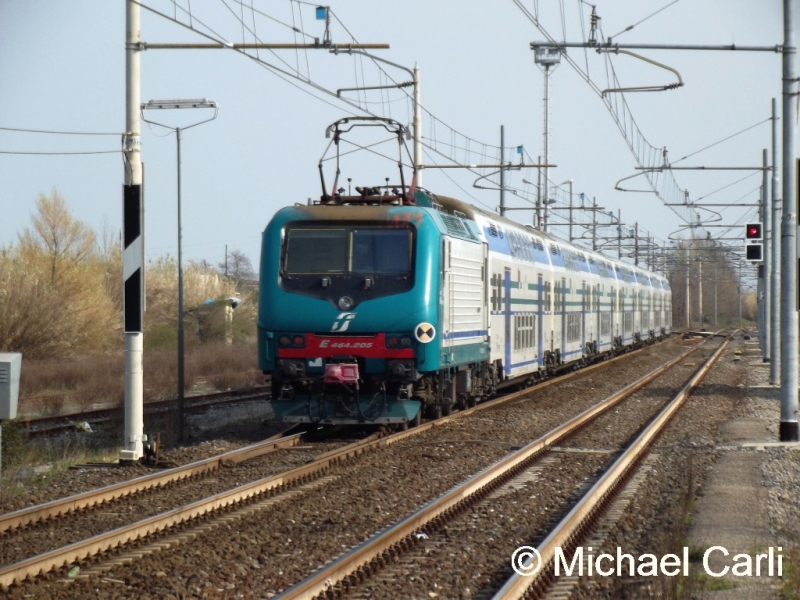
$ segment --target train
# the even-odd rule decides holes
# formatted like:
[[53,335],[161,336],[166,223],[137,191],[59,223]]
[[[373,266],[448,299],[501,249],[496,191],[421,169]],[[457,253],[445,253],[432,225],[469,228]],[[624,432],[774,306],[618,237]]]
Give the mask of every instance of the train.
[[[672,320],[671,289],[665,277],[569,243],[554,236],[458,200],[436,194],[405,181],[400,161],[400,183],[356,188],[355,195],[336,186],[327,194],[322,174],[323,192],[319,200],[280,209],[271,220],[262,235],[257,336],[259,368],[271,377],[271,403],[276,419],[288,422],[414,426],[423,418],[437,418],[491,397],[507,386],[526,386],[669,336]],[[383,125],[401,139],[405,127],[385,118]],[[332,125],[334,137],[351,124],[351,117]]]

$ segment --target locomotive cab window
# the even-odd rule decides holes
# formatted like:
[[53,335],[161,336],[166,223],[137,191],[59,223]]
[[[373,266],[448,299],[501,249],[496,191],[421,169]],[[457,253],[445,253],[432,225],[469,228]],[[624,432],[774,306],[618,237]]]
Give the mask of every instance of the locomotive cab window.
[[394,229],[354,229],[351,233],[351,246],[350,271],[356,273],[367,273],[402,274],[411,271],[411,234],[410,230]]
[[340,228],[312,228],[292,227],[287,230],[283,262],[283,270],[286,275],[339,274],[367,274],[404,275],[412,272],[412,233],[411,229],[346,227]]
[[286,273],[291,275],[298,274],[340,273],[345,271],[347,263],[347,229],[293,228],[287,232],[284,261],[284,269]]

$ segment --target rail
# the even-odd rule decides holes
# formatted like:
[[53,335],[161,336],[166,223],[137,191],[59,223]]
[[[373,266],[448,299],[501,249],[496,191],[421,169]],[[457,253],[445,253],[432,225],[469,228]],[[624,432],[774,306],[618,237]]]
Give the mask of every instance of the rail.
[[[674,399],[670,402],[595,484],[537,548],[541,557],[538,569],[534,575],[528,577],[515,573],[497,593],[493,596],[493,600],[511,600],[524,597],[532,587],[532,593],[542,594],[552,581],[552,570],[556,547],[574,549],[583,531],[602,508],[608,504],[627,477],[636,467],[675,413],[694,390],[722,353],[729,342],[729,337],[712,356],[699,369]],[[532,560],[521,566],[523,570],[532,565]]]
[[126,481],[6,514],[0,515],[0,535],[7,531],[61,515],[99,505],[129,495],[194,476],[216,471],[222,466],[236,464],[268,453],[298,445],[302,438],[302,433],[287,436],[285,431],[261,442],[212,457],[149,475]]
[[[615,358],[507,395],[402,432],[376,439],[377,435],[320,455],[305,465],[226,491],[177,509],[171,510],[144,520],[17,563],[0,567],[0,588],[6,588],[14,583],[122,546],[177,526],[182,526],[192,520],[258,497],[263,494],[323,476],[331,467],[370,451],[387,446],[460,418],[507,403],[595,370],[605,368],[617,361],[634,356],[642,349]],[[274,437],[255,445],[181,467],[49,503],[0,516],[0,534],[8,529],[117,498],[142,490],[211,470],[228,461],[235,462],[258,455],[260,446],[266,452],[277,443],[296,445],[301,440],[299,435],[292,439]],[[655,372],[659,373],[697,350],[696,346],[682,353],[675,359]],[[627,388],[648,383],[642,378]],[[564,436],[557,436],[547,441],[552,445]],[[572,420],[587,418],[584,413]]]
[[371,566],[379,565],[398,548],[411,543],[417,533],[424,532],[429,527],[434,528],[437,520],[458,514],[468,506],[480,500],[539,458],[542,454],[676,365],[698,348],[694,347],[559,426],[460,485],[454,488],[409,516],[346,553],[276,597],[282,600],[310,599],[326,594],[338,581],[347,586],[357,580],[359,571],[370,570]]

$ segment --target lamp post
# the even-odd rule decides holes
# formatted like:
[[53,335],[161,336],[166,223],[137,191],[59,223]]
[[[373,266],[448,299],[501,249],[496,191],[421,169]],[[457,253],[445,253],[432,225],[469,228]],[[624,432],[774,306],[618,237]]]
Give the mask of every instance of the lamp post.
[[689,259],[687,254],[686,262],[685,295],[686,317],[686,325],[687,331],[691,330],[690,292],[690,264]]
[[559,187],[565,183],[569,184],[568,185],[569,193],[569,211],[568,213],[569,217],[568,234],[570,243],[574,242],[573,241],[573,180],[571,178],[559,184]]
[[[544,69],[544,156],[545,164],[549,164],[549,81],[551,70],[556,68],[560,62],[561,58],[561,50],[557,47],[552,46],[548,47],[541,46],[534,49],[534,56],[535,64]],[[546,234],[548,230],[548,204],[549,182],[548,178],[549,174],[548,167],[544,166],[543,183],[544,215],[543,230]]]
[[738,289],[738,308],[739,326],[740,330],[743,326],[742,315],[742,273],[743,261],[740,260],[738,264],[739,268]]
[[[177,386],[178,440],[182,441],[184,437],[184,395],[185,391],[184,344],[184,309],[183,286],[182,251],[181,189],[181,132],[185,130],[213,120],[217,117],[219,108],[216,102],[205,99],[194,100],[151,100],[141,105],[142,119],[147,122],[176,132],[177,150],[177,234],[178,248],[177,252],[178,284],[178,365]],[[173,127],[145,118],[146,111],[162,109],[187,109],[194,108],[214,109],[213,116],[183,127]]]
[[698,300],[699,318],[699,327],[702,332],[703,328],[703,323],[704,319],[703,314],[703,276],[702,271],[703,257],[695,259],[698,264],[699,278],[699,296]]
[[717,325],[717,314],[718,310],[717,299],[718,265],[717,261],[715,259],[714,270],[714,309],[713,324],[716,331]]

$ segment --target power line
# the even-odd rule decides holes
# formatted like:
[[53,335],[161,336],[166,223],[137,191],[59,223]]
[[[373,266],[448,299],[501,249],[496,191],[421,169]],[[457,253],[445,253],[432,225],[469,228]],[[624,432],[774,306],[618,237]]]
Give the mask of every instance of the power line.
[[[562,56],[601,99],[610,113],[639,166],[653,168],[659,165],[662,159],[662,150],[654,147],[644,136],[634,118],[623,94],[605,93],[575,61],[568,53],[564,52]],[[643,173],[658,198],[682,219],[688,223],[697,223],[700,215],[693,207],[684,203],[685,193],[678,184],[671,170],[662,174],[655,171]],[[524,6],[521,0],[512,0],[515,4],[544,36],[549,44],[555,47],[562,47],[548,31],[542,26],[537,17]],[[608,53],[604,53],[607,80],[614,83],[608,88],[620,88],[618,79],[614,71],[613,64]]]
[[673,165],[722,143],[748,131],[758,126],[771,121],[770,117],[759,122],[740,131],[728,136],[709,145],[685,156],[675,161],[670,161]]
[[[423,106],[419,107],[428,115],[429,119],[435,120],[440,126],[444,127],[461,140],[461,148],[466,150],[469,153],[486,156],[486,152],[480,153],[469,149],[470,144],[475,144],[486,148],[490,148],[494,151],[499,154],[499,147],[475,140],[457,130],[439,119]],[[351,106],[373,116],[378,116],[366,107],[375,104],[366,100],[366,92],[362,98],[359,94],[358,100],[354,101],[347,100],[346,98],[339,98],[345,101]],[[295,71],[296,75],[289,74],[289,76],[297,79],[327,94],[331,94],[331,92],[310,80],[310,68],[309,71],[309,76],[305,79],[296,68]],[[355,36],[333,10],[328,9],[334,20],[338,23],[354,43],[358,43],[358,39]],[[361,54],[358,59],[360,62],[354,64],[354,77],[357,83],[360,81],[365,81],[365,76],[363,72],[363,59]],[[395,85],[400,85],[377,61],[368,56],[379,72]],[[384,116],[391,115],[391,108],[389,99],[380,101],[385,103],[384,112]],[[430,136],[432,147],[439,145],[439,144],[446,145],[446,143],[438,141],[437,136]],[[400,89],[407,102],[412,103],[413,99],[407,91]],[[454,162],[461,162],[456,158],[455,154],[448,155],[442,155]],[[297,2],[311,7],[316,7],[319,5],[305,2]],[[231,14],[242,23],[243,20],[231,11]],[[242,5],[242,0],[229,0],[238,4]],[[190,27],[188,28],[202,35],[204,34],[198,30]],[[186,25],[177,20],[176,23],[186,27]],[[255,11],[259,14],[267,16],[262,11]],[[287,67],[291,68],[286,62],[279,58]],[[272,70],[277,68],[266,63]],[[243,53],[248,56],[252,58],[251,54]],[[292,27],[283,24],[291,29]],[[473,161],[464,161],[467,162],[475,162]],[[185,12],[187,10],[181,9]]]
[[29,151],[8,151],[0,150],[0,154],[13,155],[84,155],[107,154],[112,154],[121,153],[123,150],[95,151],[53,152]]
[[0,130],[20,132],[30,133],[45,134],[68,135],[102,136],[120,136],[122,133],[84,132],[67,131],[45,130],[22,128],[17,128],[0,126]]
[[623,30],[615,35],[608,38],[610,42],[610,40],[619,36],[631,30],[640,24],[644,22],[675,4],[681,0],[673,0],[673,1],[640,20],[632,25],[628,26]]

